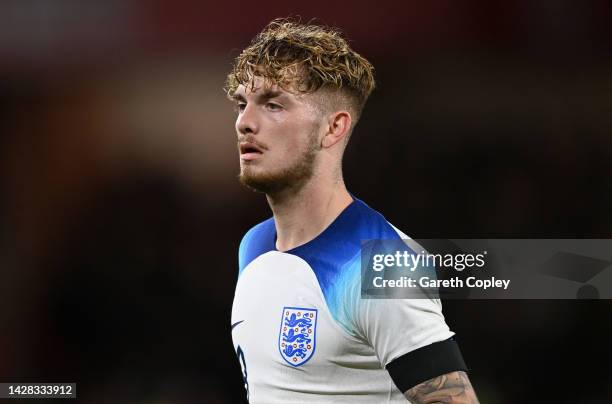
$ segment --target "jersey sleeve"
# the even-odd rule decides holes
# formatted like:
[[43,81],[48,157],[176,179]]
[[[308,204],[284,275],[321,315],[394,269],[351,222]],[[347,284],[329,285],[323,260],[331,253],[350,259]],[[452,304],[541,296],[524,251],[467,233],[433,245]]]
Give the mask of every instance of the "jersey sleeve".
[[[359,301],[358,309],[354,313],[356,323],[361,335],[374,349],[381,363],[387,370],[400,391],[404,392],[418,384],[441,375],[460,370],[468,371],[453,333],[446,324],[442,311],[441,300],[430,298],[400,299],[361,299]],[[421,246],[394,227],[394,229],[410,249],[417,251],[423,250]]]
[[440,301],[432,299],[363,299],[358,320],[364,337],[374,349],[382,365],[386,368],[395,384],[402,393],[423,382],[454,371],[467,371],[461,352],[442,315]]

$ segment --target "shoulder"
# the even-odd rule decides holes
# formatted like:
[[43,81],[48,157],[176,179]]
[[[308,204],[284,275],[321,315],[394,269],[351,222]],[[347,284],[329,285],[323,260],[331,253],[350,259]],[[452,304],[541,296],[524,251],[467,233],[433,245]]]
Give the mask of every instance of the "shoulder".
[[265,253],[274,249],[275,235],[275,225],[272,217],[252,227],[243,237],[240,243],[239,252],[239,272],[241,273],[248,264],[260,255]]

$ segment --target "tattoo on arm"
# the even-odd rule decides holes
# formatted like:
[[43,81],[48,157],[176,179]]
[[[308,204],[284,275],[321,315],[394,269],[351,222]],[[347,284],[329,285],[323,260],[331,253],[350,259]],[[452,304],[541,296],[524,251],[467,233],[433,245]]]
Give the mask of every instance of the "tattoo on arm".
[[462,371],[455,371],[429,380],[418,385],[406,391],[404,395],[411,403],[416,404],[478,404],[478,400],[472,386],[466,373]]

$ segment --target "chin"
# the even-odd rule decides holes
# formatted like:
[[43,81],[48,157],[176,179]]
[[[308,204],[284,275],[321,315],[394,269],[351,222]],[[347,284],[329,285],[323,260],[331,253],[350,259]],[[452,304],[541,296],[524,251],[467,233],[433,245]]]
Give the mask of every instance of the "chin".
[[251,169],[245,169],[243,168],[239,175],[239,180],[241,184],[254,191],[268,194],[274,192],[276,188],[276,182],[274,178],[268,174],[264,173],[256,173]]
[[303,182],[301,177],[294,175],[294,173],[288,171],[270,172],[265,172],[258,170],[242,169],[239,178],[240,182],[245,186],[254,191],[268,194],[275,194],[290,188],[298,187]]

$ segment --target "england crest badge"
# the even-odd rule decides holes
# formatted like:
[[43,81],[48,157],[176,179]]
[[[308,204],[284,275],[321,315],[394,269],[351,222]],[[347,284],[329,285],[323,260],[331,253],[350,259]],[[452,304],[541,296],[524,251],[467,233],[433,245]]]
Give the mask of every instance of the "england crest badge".
[[316,343],[316,337],[317,309],[290,307],[284,307],[281,322],[279,336],[279,350],[284,360],[292,366],[297,367],[304,364],[314,355]]

